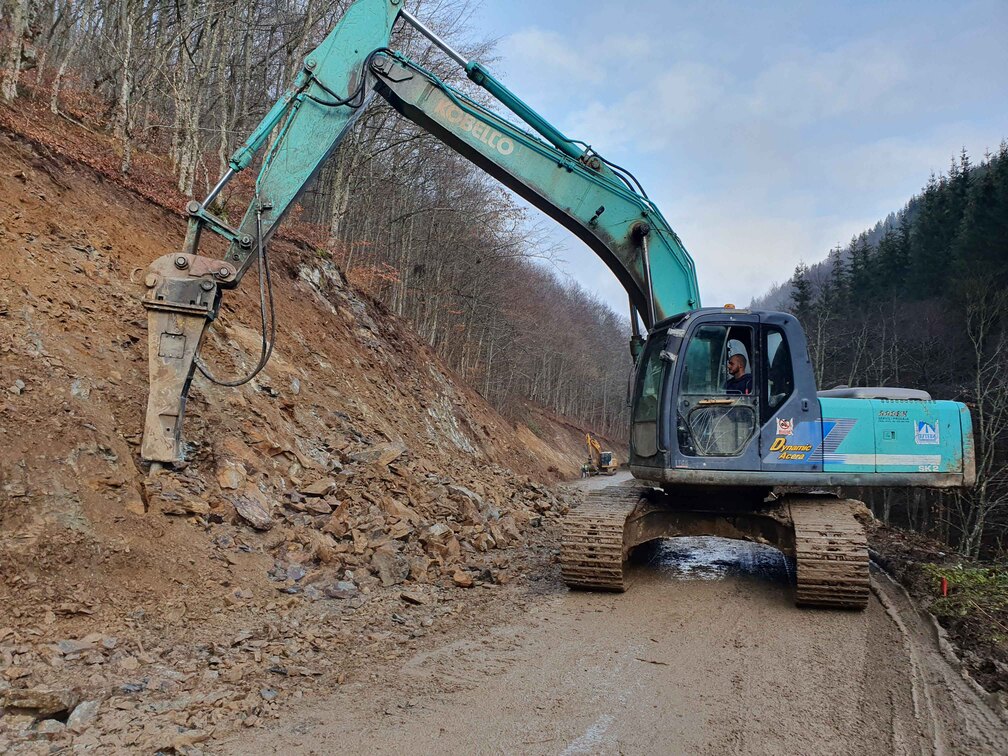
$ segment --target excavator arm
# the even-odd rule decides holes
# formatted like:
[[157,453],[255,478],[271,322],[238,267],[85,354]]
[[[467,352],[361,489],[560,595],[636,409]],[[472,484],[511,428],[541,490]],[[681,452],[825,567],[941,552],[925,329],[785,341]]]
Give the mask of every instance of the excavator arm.
[[613,169],[601,156],[560,134],[486,72],[478,62],[466,65],[470,78],[481,85],[551,141],[543,141],[473,101],[399,53],[378,55],[370,61],[378,92],[401,114],[421,126],[578,236],[603,260],[627,291],[634,309],[639,312],[647,328],[668,316],[699,307],[699,296],[693,263],[674,231],[649,199],[633,187],[632,178]]
[[[648,329],[670,315],[700,307],[694,263],[671,227],[631,175],[607,161],[583,143],[568,139],[491,75],[480,63],[466,60],[400,6],[402,0],[357,0],[319,47],[308,55],[294,82],[229,161],[229,169],[203,202],[189,203],[189,224],[182,252],[157,259],[148,270],[144,305],[148,309],[150,390],[141,455],[151,462],[171,462],[180,458],[181,426],[199,345],[218,308],[222,290],[236,287],[252,264],[267,265],[266,245],[283,217],[377,92],[397,111],[431,133],[577,235],[603,260],[628,292],[635,335],[632,349],[638,349],[637,314]],[[489,110],[400,53],[387,49],[396,19],[403,18],[464,67],[468,77],[525,122],[538,136]],[[234,175],[252,165],[261,154],[253,201],[236,229],[209,211],[213,201]],[[202,232],[207,229],[225,238],[230,245],[223,261],[197,255]],[[265,344],[255,374],[270,356]]]

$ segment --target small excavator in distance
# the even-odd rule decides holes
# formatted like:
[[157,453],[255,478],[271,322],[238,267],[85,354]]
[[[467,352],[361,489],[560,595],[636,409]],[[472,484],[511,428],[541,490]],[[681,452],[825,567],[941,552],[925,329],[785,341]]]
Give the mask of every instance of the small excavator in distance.
[[599,474],[613,476],[618,470],[619,465],[614,456],[613,452],[603,450],[598,440],[589,433],[586,433],[586,443],[588,454],[586,465],[589,475],[595,475]]
[[[562,574],[572,588],[625,590],[625,561],[635,546],[664,537],[707,534],[773,544],[796,563],[797,604],[864,608],[869,594],[868,556],[860,503],[824,494],[791,492],[838,486],[968,487],[975,482],[975,460],[970,415],[964,404],[934,400],[923,391],[888,388],[817,389],[804,333],[795,318],[787,313],[701,307],[693,260],[635,178],[584,143],[567,137],[515,95],[478,62],[465,59],[394,0],[356,0],[318,48],[309,53],[291,85],[230,159],[229,169],[203,202],[191,201],[184,249],[153,261],[146,276],[149,335],[149,396],[141,455],[155,466],[178,461],[186,397],[197,365],[197,350],[226,290],[235,288],[253,265],[259,267],[264,347],[253,376],[269,359],[263,279],[269,282],[268,242],[281,220],[375,94],[574,233],[603,260],[629,293],[634,367],[632,388],[629,468],[639,483],[592,492],[567,517],[561,543]],[[409,23],[461,66],[469,78],[526,124],[521,127],[475,101],[402,53],[388,48],[394,24]],[[213,200],[232,177],[258,159],[254,197],[237,228],[210,212]],[[200,238],[205,230],[225,238],[228,248],[223,260],[198,255]],[[749,378],[743,391],[729,389],[726,360],[742,353]]]

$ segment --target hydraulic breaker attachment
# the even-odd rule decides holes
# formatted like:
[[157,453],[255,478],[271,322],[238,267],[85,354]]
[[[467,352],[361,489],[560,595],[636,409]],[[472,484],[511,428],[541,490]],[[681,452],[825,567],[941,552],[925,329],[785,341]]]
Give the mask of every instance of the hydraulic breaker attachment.
[[173,254],[160,257],[149,266],[145,280],[148,291],[142,301],[148,313],[148,340],[149,394],[141,452],[142,458],[154,462],[170,463],[181,459],[180,442],[185,405],[195,367],[196,354],[207,326],[215,317],[219,300],[219,284],[233,282],[236,275],[235,266],[222,261],[188,254]]
[[[355,0],[323,42],[309,53],[293,82],[229,161],[229,168],[203,202],[189,202],[189,227],[181,253],[160,258],[149,267],[143,304],[148,309],[149,369],[149,394],[141,456],[145,461],[167,463],[181,459],[181,430],[187,396],[204,332],[217,313],[222,289],[235,288],[246,271],[265,256],[265,247],[280,222],[364,109],[373,95],[367,61],[387,46],[403,0]],[[235,229],[209,211],[212,202],[235,175],[255,164],[260,155],[254,198]],[[204,229],[228,241],[227,262],[196,256]]]

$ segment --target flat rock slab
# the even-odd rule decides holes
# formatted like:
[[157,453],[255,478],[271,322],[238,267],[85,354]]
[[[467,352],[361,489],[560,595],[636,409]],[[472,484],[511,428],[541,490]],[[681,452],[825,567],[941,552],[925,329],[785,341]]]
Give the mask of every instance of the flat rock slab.
[[0,708],[7,710],[17,710],[31,714],[38,719],[43,719],[71,711],[76,706],[80,699],[80,695],[72,689],[56,688],[34,688],[32,689],[11,689],[0,693]]

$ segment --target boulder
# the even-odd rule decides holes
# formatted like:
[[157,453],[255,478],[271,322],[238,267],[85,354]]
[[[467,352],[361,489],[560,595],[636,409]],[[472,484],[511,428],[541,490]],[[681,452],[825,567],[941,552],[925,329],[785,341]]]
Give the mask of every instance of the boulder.
[[465,588],[471,588],[474,584],[474,578],[467,572],[458,568],[453,574],[452,579],[457,586]]
[[359,591],[355,583],[347,580],[341,580],[325,587],[323,590],[324,595],[329,598],[340,599],[348,599],[353,598],[358,595]]
[[246,478],[244,467],[226,459],[219,462],[217,468],[216,475],[218,483],[221,489],[228,490],[236,490],[242,487],[245,482]]
[[309,485],[299,489],[300,493],[304,494],[305,496],[320,497],[326,496],[332,493],[336,490],[338,483],[333,477],[325,477]]
[[349,456],[353,461],[374,464],[380,467],[386,466],[400,457],[406,450],[406,446],[401,443],[390,443],[372,446],[368,449],[357,452]]
[[64,688],[49,688],[41,687],[29,689],[10,689],[0,693],[0,707],[7,710],[14,709],[29,713],[37,719],[43,719],[60,715],[64,715],[74,709],[81,697],[75,690]]
[[379,578],[385,587],[393,586],[406,580],[410,573],[410,565],[408,560],[391,544],[386,544],[375,550],[371,560],[371,569]]
[[461,553],[461,547],[453,531],[442,523],[436,523],[420,531],[420,539],[429,555],[443,565],[457,561]]
[[100,702],[95,700],[89,701],[83,701],[74,708],[67,721],[67,729],[76,734],[82,734],[97,718]]
[[274,525],[271,512],[272,508],[265,496],[253,482],[245,485],[239,494],[233,496],[231,500],[238,515],[253,527],[259,530],[269,530]]
[[322,528],[323,532],[331,534],[337,538],[341,538],[351,531],[349,519],[349,503],[344,500],[330,516],[327,522]]

